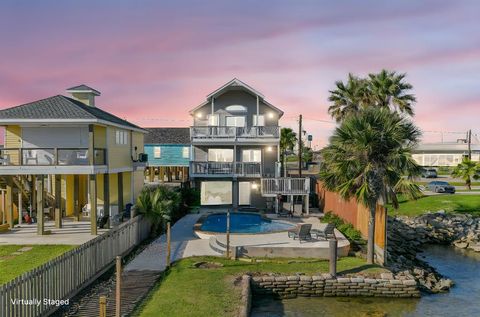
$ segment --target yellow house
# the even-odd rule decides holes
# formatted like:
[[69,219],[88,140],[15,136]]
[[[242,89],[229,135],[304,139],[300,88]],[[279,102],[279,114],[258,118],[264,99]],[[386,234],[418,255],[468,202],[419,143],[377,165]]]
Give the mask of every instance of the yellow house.
[[0,151],[0,176],[4,186],[0,222],[8,222],[12,228],[16,221],[22,221],[18,213],[34,215],[38,219],[37,234],[44,234],[44,217],[48,216],[56,221],[56,227],[62,227],[62,217],[71,217],[75,219],[89,217],[91,224],[91,234],[97,234],[97,217],[99,213],[113,217],[124,210],[126,204],[134,202],[143,185],[145,163],[143,154],[145,130],[129,122],[102,110],[95,105],[95,98],[100,96],[100,92],[85,85],[80,85],[68,89],[69,96],[58,95],[7,109],[0,110],[0,125],[5,128],[4,147]]

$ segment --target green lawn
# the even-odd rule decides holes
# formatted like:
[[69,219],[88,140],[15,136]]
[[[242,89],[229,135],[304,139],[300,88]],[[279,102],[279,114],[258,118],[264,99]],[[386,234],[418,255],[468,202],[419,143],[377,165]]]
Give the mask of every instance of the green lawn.
[[[234,286],[234,279],[247,272],[281,273],[292,274],[299,272],[310,274],[328,272],[329,262],[324,260],[294,259],[276,259],[253,263],[241,261],[231,261],[216,257],[195,257],[181,260],[175,263],[170,270],[156,286],[134,315],[145,317],[170,316],[199,316],[203,317],[224,316],[235,316],[240,302],[240,290]],[[349,257],[338,260],[338,271],[353,273],[357,272],[376,273],[386,271],[377,265],[369,266],[360,258]],[[212,269],[203,269],[195,268],[193,264],[201,261],[206,261],[223,263],[223,267]]]
[[[33,245],[29,246],[25,245],[4,245],[0,247],[0,285],[1,285],[28,271],[33,269],[50,260],[75,247],[76,246],[64,245]],[[20,254],[14,254],[24,247],[32,247],[31,250],[20,252]]]
[[[448,182],[450,185],[455,186],[466,186],[465,183],[465,182],[458,181],[454,181],[452,182]],[[422,185],[426,185],[431,182],[429,181],[418,181],[417,184]],[[472,181],[471,186],[480,186],[480,182],[474,181]],[[442,181],[442,179],[432,179],[432,181]]]
[[399,210],[395,211],[392,207],[392,213],[396,215],[415,216],[422,214],[428,211],[433,211],[444,210],[448,212],[468,213],[480,216],[480,195],[469,195],[446,194],[442,195],[425,196],[415,201],[409,201],[401,198]]

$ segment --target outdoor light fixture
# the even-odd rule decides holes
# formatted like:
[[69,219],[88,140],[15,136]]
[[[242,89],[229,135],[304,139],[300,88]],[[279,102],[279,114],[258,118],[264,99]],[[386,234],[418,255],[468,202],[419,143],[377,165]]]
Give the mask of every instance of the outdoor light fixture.
[[274,113],[273,112],[269,112],[268,115],[269,118],[274,118]]
[[255,190],[258,189],[258,184],[254,182],[253,184],[252,182],[251,188]]
[[266,149],[267,152],[270,152],[274,149],[270,146],[268,146]]
[[198,118],[202,118],[202,113],[197,113],[196,116]]

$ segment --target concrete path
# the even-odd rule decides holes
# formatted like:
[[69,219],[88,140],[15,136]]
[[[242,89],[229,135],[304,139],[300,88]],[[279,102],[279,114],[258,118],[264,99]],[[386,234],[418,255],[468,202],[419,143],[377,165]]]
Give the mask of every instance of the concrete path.
[[[210,248],[208,239],[198,239],[193,232],[193,226],[202,214],[188,214],[173,225],[171,232],[171,262],[183,258],[193,256],[202,256],[209,255],[218,256],[221,255]],[[163,271],[166,267],[167,246],[166,245],[166,235],[162,235],[154,241],[142,252],[129,263],[125,266],[124,271]]]

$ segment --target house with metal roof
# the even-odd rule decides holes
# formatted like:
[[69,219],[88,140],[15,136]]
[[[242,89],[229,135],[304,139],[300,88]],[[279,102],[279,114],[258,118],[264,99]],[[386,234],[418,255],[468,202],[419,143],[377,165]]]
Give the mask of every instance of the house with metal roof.
[[[419,165],[427,167],[456,166],[462,162],[463,158],[468,157],[469,153],[469,146],[465,139],[460,139],[456,142],[421,143],[417,146],[412,153],[412,157]],[[470,145],[471,160],[474,161],[480,162],[480,143],[478,140],[474,140]]]
[[149,132],[145,137],[145,152],[148,156],[148,175],[150,182],[158,181],[161,182],[184,182],[188,181],[190,157],[190,132],[189,128],[173,127],[175,128],[145,128]]
[[37,220],[37,234],[45,234],[44,228],[45,220],[55,220],[56,227],[61,227],[63,218],[90,220],[92,234],[97,234],[97,214],[114,217],[122,212],[128,203],[133,203],[143,186],[146,159],[143,154],[144,136],[147,131],[96,106],[96,97],[100,96],[100,92],[86,85],[80,85],[67,89],[68,96],[58,95],[2,110],[0,110],[0,125],[5,129],[4,146],[0,151],[0,178],[5,187],[5,202],[0,221],[7,221],[12,228],[16,222],[22,223],[26,216]]

